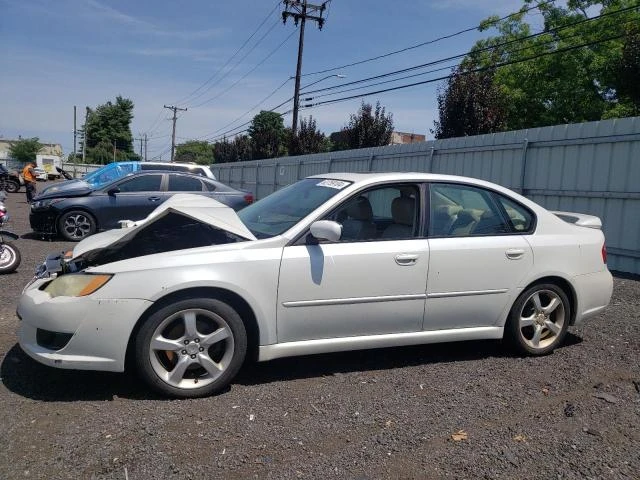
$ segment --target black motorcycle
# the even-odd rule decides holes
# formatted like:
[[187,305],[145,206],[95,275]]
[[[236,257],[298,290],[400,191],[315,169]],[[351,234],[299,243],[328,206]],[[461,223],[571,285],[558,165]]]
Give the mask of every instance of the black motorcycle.
[[3,230],[3,226],[7,222],[9,217],[5,206],[3,202],[6,198],[6,193],[0,190],[0,274],[10,273],[17,269],[21,262],[21,254],[17,247],[5,239],[17,240],[19,236],[9,231]]

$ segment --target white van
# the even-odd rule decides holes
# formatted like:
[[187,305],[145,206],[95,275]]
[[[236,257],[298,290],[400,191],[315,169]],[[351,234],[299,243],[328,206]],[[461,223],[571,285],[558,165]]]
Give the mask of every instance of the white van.
[[62,157],[55,155],[45,155],[38,154],[36,157],[36,167],[44,170],[46,173],[49,179],[57,179],[61,177],[61,174],[57,171],[56,167],[62,168]]

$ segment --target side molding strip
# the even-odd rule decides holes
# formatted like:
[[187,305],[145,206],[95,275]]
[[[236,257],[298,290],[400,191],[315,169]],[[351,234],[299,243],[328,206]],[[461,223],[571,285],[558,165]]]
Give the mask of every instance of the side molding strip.
[[427,298],[440,298],[455,297],[470,296],[489,295],[507,293],[509,289],[497,289],[493,290],[466,291],[454,292],[430,293],[427,296]]
[[499,339],[503,337],[503,327],[472,327],[466,328],[378,335],[334,338],[299,341],[259,346],[258,361],[265,361],[285,357],[343,351],[399,346],[472,340],[489,339]]
[[409,295],[380,296],[370,297],[362,297],[342,298],[332,299],[314,300],[294,301],[282,302],[284,307],[324,306],[329,305],[343,305],[369,303],[412,300],[421,300],[427,298],[427,294],[413,294]]

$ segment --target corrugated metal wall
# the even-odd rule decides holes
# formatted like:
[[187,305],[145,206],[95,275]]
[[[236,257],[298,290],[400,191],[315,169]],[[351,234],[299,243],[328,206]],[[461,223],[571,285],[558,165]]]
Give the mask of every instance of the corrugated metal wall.
[[548,209],[572,211],[594,214],[602,218],[609,252],[609,269],[640,274],[640,117],[539,128],[418,143],[246,162],[212,165],[213,170],[218,179],[234,187],[252,191],[258,199],[284,186],[310,175],[332,172],[411,171],[453,174],[486,179],[520,192]]

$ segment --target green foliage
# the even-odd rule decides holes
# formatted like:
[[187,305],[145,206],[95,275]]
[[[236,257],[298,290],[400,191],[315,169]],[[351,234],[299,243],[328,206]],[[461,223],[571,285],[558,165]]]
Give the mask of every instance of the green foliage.
[[43,146],[39,141],[39,137],[35,137],[27,139],[22,139],[11,143],[9,150],[9,158],[17,160],[21,162],[35,162],[37,154]]
[[116,152],[115,156],[116,160],[139,160],[139,156],[133,150],[133,138],[131,132],[130,125],[133,118],[134,103],[129,99],[117,95],[115,103],[109,101],[105,104],[97,106],[95,110],[89,109],[88,119],[86,124],[81,131],[81,139],[87,132],[87,142],[86,163],[108,163],[114,160],[114,143]]
[[206,141],[202,141],[192,140],[176,146],[175,157],[175,162],[194,162],[203,165],[209,165],[215,163],[214,154],[214,146]]
[[347,148],[351,148],[355,149],[360,148],[381,146],[390,144],[393,129],[393,117],[391,113],[387,115],[384,108],[377,102],[374,112],[372,105],[362,102],[361,106],[357,113],[351,115],[348,124],[342,130]]
[[439,121],[434,122],[435,127],[432,131],[437,139],[490,133],[502,130],[505,123],[505,111],[500,92],[493,82],[493,76],[491,72],[478,72],[462,74],[457,69],[439,92],[437,97],[439,113]]
[[283,120],[281,115],[275,112],[266,111],[262,111],[254,117],[248,131],[251,139],[253,150],[253,158],[259,159],[268,158],[273,158],[284,154],[286,150],[285,147],[285,130]]
[[331,144],[327,138],[317,127],[316,120],[311,116],[307,119],[301,119],[299,128],[294,137],[291,130],[287,128],[287,133],[289,137],[289,155],[301,155],[315,153],[319,153],[329,151]]
[[[494,72],[488,88],[496,108],[504,108],[504,121],[493,126],[499,130],[509,130],[595,120],[620,115],[637,114],[638,82],[638,37],[633,35],[640,24],[640,14],[637,9],[576,25],[570,25],[588,17],[587,9],[592,17],[595,9],[601,14],[615,11],[637,4],[630,0],[571,0],[564,6],[546,4],[538,6],[546,34],[523,40],[535,30],[525,21],[523,14],[492,24],[497,18],[489,18],[482,23],[480,30],[495,29],[497,34],[477,42],[462,63],[458,74],[467,75],[479,68]],[[480,96],[474,102],[480,104],[486,104],[486,90],[468,89],[467,94]],[[567,51],[560,50],[624,34],[628,36]],[[473,122],[470,126],[458,125],[453,130],[467,134],[476,134]],[[491,69],[496,63],[520,61],[541,54],[548,54],[531,60]],[[453,117],[464,123],[464,112],[459,111]],[[447,120],[441,117],[435,126],[446,124]],[[533,0],[525,0],[526,6]]]
[[240,135],[229,141],[225,138],[220,142],[216,142],[213,147],[215,156],[217,163],[227,163],[241,161],[247,161],[252,159],[252,148],[251,139],[245,135]]

